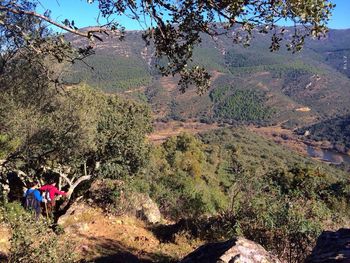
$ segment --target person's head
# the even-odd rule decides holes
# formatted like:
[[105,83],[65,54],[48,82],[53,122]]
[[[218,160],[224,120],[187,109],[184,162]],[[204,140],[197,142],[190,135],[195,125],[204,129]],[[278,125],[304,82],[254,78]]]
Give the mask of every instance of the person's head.
[[38,184],[38,182],[34,182],[36,181],[32,182],[29,182],[28,184],[28,188],[37,188]]
[[50,180],[48,183],[53,186],[56,186],[56,181],[54,180]]

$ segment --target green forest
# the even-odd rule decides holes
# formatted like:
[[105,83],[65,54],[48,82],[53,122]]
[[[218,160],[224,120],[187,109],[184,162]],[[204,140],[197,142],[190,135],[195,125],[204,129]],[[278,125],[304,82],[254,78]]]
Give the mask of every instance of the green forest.
[[273,110],[264,105],[265,95],[260,92],[253,90],[237,90],[233,91],[233,94],[229,95],[226,93],[233,90],[229,88],[224,88],[222,89],[215,89],[210,95],[211,99],[217,104],[214,110],[214,116],[219,119],[227,120],[242,121],[252,122],[263,121],[271,117]]
[[77,83],[84,82],[96,87],[107,92],[111,92],[115,93],[127,90],[149,85],[151,77],[146,67],[139,58],[113,57],[103,55],[94,57],[88,58],[83,62],[87,64],[77,62],[70,67],[68,72],[64,75],[64,80],[69,83]]

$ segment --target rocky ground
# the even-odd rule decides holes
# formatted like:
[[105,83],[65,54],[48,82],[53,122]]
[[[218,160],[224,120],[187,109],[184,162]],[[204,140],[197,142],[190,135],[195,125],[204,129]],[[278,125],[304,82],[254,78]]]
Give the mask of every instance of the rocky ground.
[[[64,217],[59,221],[65,230],[65,237],[75,244],[78,259],[86,261],[105,262],[177,262],[186,255],[203,243],[199,240],[188,239],[185,234],[178,234],[173,242],[162,242],[159,237],[155,234],[151,225],[135,217],[129,216],[107,216],[99,209],[80,204],[71,209],[73,212],[69,215]],[[166,224],[170,222],[162,221],[161,224]]]
[[[209,263],[223,262],[230,263],[238,262],[251,263],[258,263],[263,262],[278,263],[282,262],[263,248],[262,246],[244,238],[236,238],[223,242],[205,244],[205,242],[188,238],[185,233],[178,233],[172,240],[164,240],[164,233],[160,234],[157,230],[164,229],[166,225],[170,226],[172,222],[162,220],[156,225],[152,225],[132,216],[108,216],[99,209],[91,207],[80,202],[71,207],[67,214],[58,221],[65,231],[61,238],[62,242],[67,242],[75,248],[77,262],[113,262],[117,263],[158,262]],[[320,236],[312,253],[307,259],[307,263],[320,263],[333,262],[350,263],[350,229],[341,229],[335,232],[326,231]],[[0,226],[0,262],[8,252],[10,234],[5,226]]]
[[9,241],[10,237],[10,233],[5,225],[0,225],[0,263],[1,261],[1,260],[5,259],[5,257],[9,250],[10,246]]

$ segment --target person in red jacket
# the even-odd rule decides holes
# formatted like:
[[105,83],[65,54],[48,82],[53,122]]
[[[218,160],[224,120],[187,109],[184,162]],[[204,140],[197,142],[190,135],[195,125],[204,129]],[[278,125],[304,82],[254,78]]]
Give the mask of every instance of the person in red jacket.
[[61,191],[56,187],[56,182],[53,181],[41,187],[39,190],[44,193],[44,196],[47,200],[47,209],[49,214],[51,214],[53,211],[56,205],[55,198],[56,195],[60,195],[65,196],[67,192]]

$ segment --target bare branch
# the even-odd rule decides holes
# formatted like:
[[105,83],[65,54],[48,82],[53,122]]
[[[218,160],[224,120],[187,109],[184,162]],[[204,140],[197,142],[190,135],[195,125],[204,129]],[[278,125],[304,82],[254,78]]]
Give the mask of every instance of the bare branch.
[[14,14],[25,15],[36,17],[49,23],[68,32],[87,38],[96,37],[92,34],[95,33],[102,33],[107,30],[106,29],[100,28],[96,29],[92,29],[86,32],[83,32],[64,25],[53,20],[48,17],[33,11],[29,11],[18,9],[11,8],[6,6],[0,5],[0,10],[2,11],[6,11]]
[[58,173],[60,177],[64,179],[68,184],[71,189],[72,183],[71,181],[68,177],[68,176],[58,171],[52,170],[57,173]]
[[92,176],[90,175],[85,175],[87,176],[83,176],[78,179],[74,184],[70,185],[70,187],[67,193],[67,200],[70,200],[72,194],[77,186],[81,183],[85,181],[90,180]]

